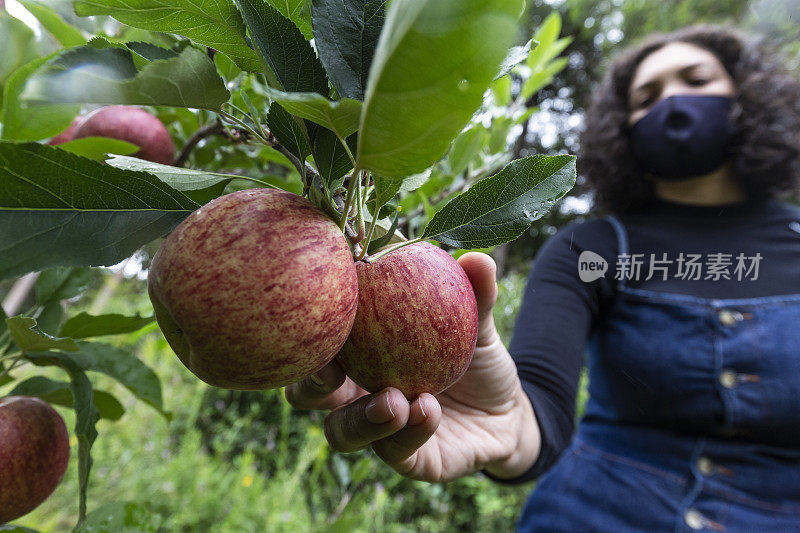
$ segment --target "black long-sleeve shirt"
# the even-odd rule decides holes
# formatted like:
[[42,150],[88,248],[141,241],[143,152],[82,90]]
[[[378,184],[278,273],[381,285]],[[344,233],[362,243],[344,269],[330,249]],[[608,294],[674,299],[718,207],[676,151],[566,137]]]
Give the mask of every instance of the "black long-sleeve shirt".
[[[532,404],[541,433],[541,451],[534,465],[524,474],[513,479],[490,478],[507,483],[520,483],[534,479],[550,468],[569,444],[574,430],[575,402],[579,376],[584,363],[586,341],[617,295],[618,240],[612,225],[605,219],[595,218],[565,226],[546,242],[534,260],[509,348],[518,370],[522,385]],[[640,275],[627,278],[627,286],[710,298],[743,298],[800,293],[800,207],[773,200],[730,204],[723,206],[697,206],[655,200],[639,210],[618,215],[628,235],[629,254],[641,261]],[[702,271],[699,280],[678,276],[678,258],[682,252],[686,258],[690,254],[701,254],[703,263],[710,261],[714,253],[728,254],[733,263],[728,271],[730,279]],[[590,282],[581,281],[578,270],[578,259],[583,251],[593,251],[608,262],[608,270],[603,277]],[[741,253],[746,258],[761,258],[747,263],[758,265],[758,270],[734,274],[735,259]],[[662,260],[673,261],[666,272],[656,268],[650,276],[650,265],[655,258],[654,266],[668,265]]]

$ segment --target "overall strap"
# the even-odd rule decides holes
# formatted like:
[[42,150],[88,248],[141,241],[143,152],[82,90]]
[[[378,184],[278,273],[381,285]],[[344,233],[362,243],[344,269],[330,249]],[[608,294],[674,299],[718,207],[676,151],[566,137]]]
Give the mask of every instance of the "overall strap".
[[[620,270],[618,273],[619,277],[617,281],[617,289],[622,290],[625,286],[625,282],[629,275],[627,270],[630,266],[629,249],[629,245],[627,232],[622,222],[615,215],[607,215],[602,217],[611,224],[616,234],[618,247],[617,259]],[[616,271],[617,265],[610,265]]]

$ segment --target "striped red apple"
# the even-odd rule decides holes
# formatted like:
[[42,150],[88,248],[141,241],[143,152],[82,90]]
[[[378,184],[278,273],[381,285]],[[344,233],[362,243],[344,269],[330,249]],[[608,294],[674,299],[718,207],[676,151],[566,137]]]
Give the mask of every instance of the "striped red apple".
[[11,396],[0,399],[0,525],[29,513],[50,496],[64,476],[69,460],[69,439],[67,429],[61,416],[48,404],[39,398],[20,396]]
[[148,288],[158,322],[169,343],[184,365],[203,381],[215,386],[233,389],[267,389],[293,383],[318,370],[333,358],[347,338],[355,316],[358,285],[353,257],[344,235],[330,217],[305,198],[285,191],[264,188],[241,191],[217,198],[194,212],[177,227],[161,245],[150,266]]

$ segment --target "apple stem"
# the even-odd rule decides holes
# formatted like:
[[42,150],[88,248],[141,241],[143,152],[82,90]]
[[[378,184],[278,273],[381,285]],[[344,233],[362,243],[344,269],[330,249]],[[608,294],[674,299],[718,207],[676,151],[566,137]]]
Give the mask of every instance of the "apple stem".
[[357,262],[363,259],[367,253],[368,249],[370,243],[376,226],[377,226],[378,212],[380,207],[378,204],[379,200],[376,194],[375,204],[375,208],[373,217],[370,223],[370,228],[365,240],[362,244],[362,249],[360,254],[356,258]]
[[365,231],[364,216],[363,212],[364,208],[363,190],[361,173],[357,176],[356,195],[356,199],[355,199],[357,211],[357,237],[360,242],[364,237]]
[[387,254],[405,246],[426,240],[420,237],[417,238],[413,239],[399,243],[391,247],[385,249],[373,255],[365,257],[363,260],[371,264]]
[[350,181],[348,185],[347,193],[344,206],[339,224],[340,230],[344,232],[344,228],[349,216],[349,212],[350,212],[357,182],[357,171],[356,169],[350,177]]

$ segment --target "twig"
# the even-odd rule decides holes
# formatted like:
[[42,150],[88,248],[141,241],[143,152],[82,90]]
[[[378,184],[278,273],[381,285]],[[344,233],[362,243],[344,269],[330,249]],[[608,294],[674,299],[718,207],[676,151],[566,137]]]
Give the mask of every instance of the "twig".
[[261,124],[258,124],[259,129],[265,133],[266,137],[252,129],[246,124],[234,116],[224,111],[219,111],[218,114],[237,124],[249,132],[263,144],[276,150],[285,156],[305,179],[304,186],[310,186],[318,175],[317,171],[309,164],[302,165],[300,160],[284,146],[280,144],[273,134],[269,130],[264,128]]
[[23,354],[19,354],[11,363],[1,374],[0,372],[0,381],[8,375],[16,366],[23,356]]
[[199,143],[204,138],[223,133],[224,131],[224,127],[221,121],[217,118],[214,122],[200,128],[189,138],[183,147],[175,163],[175,167],[183,167],[192,151]]
[[300,174],[304,182],[304,197],[308,188],[310,188],[314,181],[319,175],[315,168],[306,162],[303,166],[300,160],[276,139],[274,135],[270,131],[259,124],[261,128],[267,135],[265,143],[282,154],[293,164]]

